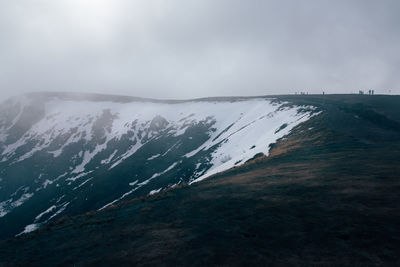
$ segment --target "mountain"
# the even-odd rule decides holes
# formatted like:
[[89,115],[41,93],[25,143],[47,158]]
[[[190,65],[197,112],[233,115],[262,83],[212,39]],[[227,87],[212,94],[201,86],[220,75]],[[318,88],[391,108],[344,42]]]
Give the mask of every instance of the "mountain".
[[299,105],[269,97],[247,98],[215,98],[181,101],[165,101],[116,96],[62,93],[42,93],[25,95],[10,99],[0,106],[0,239],[32,231],[45,224],[64,216],[78,215],[93,210],[101,210],[119,202],[137,197],[154,194],[183,183],[192,183],[242,164],[260,154],[268,155],[269,146],[289,133],[293,128],[320,113],[320,109],[312,105]]
[[[141,196],[117,203],[99,211],[94,210],[77,216],[65,216],[43,225],[38,230],[0,242],[0,266],[62,266],[66,265],[89,266],[151,266],[202,266],[206,265],[237,266],[400,266],[400,163],[400,96],[324,95],[298,95],[294,96],[276,96],[270,104],[281,110],[310,106],[315,108],[307,116],[308,120],[298,124],[269,147],[268,154],[255,156],[242,164],[218,173],[199,182],[190,184],[184,183],[163,190],[156,194],[148,195],[149,187]],[[266,98],[244,99],[210,100],[216,105],[245,105],[250,101],[252,107]],[[241,114],[234,108],[228,114]],[[241,150],[236,150],[231,156],[239,155]],[[210,101],[194,101],[205,105]],[[65,181],[61,186],[69,187]],[[118,176],[108,176],[112,179]]]

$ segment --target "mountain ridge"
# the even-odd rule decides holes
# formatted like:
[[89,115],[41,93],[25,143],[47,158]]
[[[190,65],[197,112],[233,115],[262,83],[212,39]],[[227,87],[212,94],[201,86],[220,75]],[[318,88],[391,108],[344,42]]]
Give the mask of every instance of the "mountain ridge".
[[5,110],[0,118],[0,237],[30,231],[63,215],[74,215],[94,209],[101,209],[127,198],[155,193],[182,182],[199,181],[211,175],[247,161],[260,152],[268,155],[269,145],[285,135],[295,126],[318,114],[318,110],[311,106],[298,106],[270,98],[231,98],[217,101],[209,99],[171,102],[133,101],[121,102],[113,96],[78,94],[45,94],[28,95],[8,101],[0,109]]
[[400,112],[396,108],[400,102],[400,97],[382,96],[377,97],[353,96],[288,96],[279,100],[300,106],[304,104],[322,107],[322,113],[294,127],[290,133],[271,145],[268,156],[259,156],[254,159],[189,186],[184,183],[156,194],[139,197],[113,205],[101,211],[94,211],[77,216],[65,216],[42,227],[38,230],[0,243],[0,265],[116,265],[140,265],[197,266],[211,265],[228,266],[398,266],[400,262],[400,216],[399,181],[400,131],[394,125],[400,122]]
[[87,100],[94,101],[107,101],[123,103],[136,102],[145,102],[164,103],[168,103],[170,104],[187,102],[204,101],[237,101],[260,98],[273,98],[277,96],[273,95],[247,96],[226,96],[204,97],[184,99],[163,99],[140,97],[125,95],[104,94],[100,93],[90,93],[68,92],[69,91],[61,92],[42,91],[40,92],[34,92],[22,94],[18,96],[11,97],[10,99],[15,98],[15,99],[26,96],[29,97],[47,99],[54,98],[58,98],[64,100],[68,100],[83,101]]

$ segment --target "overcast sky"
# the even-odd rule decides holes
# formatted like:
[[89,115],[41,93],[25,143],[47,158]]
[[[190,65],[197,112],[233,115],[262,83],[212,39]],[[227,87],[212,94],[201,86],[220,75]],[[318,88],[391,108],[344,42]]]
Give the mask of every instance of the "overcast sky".
[[109,93],[158,98],[175,98],[179,99],[221,95],[260,95],[290,93],[298,91],[338,93],[348,93],[371,88],[378,93],[400,93],[400,0],[278,0],[274,1],[262,0],[94,0],[0,0],[0,99],[25,92],[38,91],[71,91]]

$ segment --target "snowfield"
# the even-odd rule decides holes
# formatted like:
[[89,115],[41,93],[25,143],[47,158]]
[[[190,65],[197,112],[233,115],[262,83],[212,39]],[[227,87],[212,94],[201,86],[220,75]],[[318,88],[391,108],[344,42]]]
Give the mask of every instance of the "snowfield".
[[[188,102],[180,104],[162,104],[134,102],[135,103],[122,104],[110,102],[97,102],[83,101],[78,104],[74,101],[64,101],[54,100],[46,103],[46,118],[36,123],[20,140],[6,146],[1,153],[1,160],[4,161],[13,156],[19,148],[26,144],[32,139],[36,140],[41,144],[17,158],[15,162],[21,161],[50,146],[55,136],[66,135],[73,131],[77,132],[64,142],[57,150],[47,151],[55,157],[59,157],[67,146],[82,140],[91,141],[93,137],[92,130],[97,117],[98,119],[107,111],[115,118],[105,134],[106,140],[92,150],[82,151],[83,155],[81,163],[75,167],[72,173],[83,173],[87,164],[99,153],[105,149],[110,140],[119,139],[133,129],[136,135],[130,139],[138,141],[134,146],[122,156],[115,157],[116,151],[101,162],[107,164],[113,162],[112,168],[133,154],[146,142],[136,133],[145,131],[152,120],[158,116],[165,118],[167,125],[171,128],[170,132],[176,136],[184,134],[188,125],[210,120],[215,122],[213,126],[214,130],[210,135],[210,139],[200,147],[185,156],[190,157],[202,150],[206,150],[215,145],[219,145],[218,150],[213,153],[212,167],[202,179],[209,175],[234,166],[234,162],[247,160],[259,153],[268,154],[268,146],[289,132],[294,127],[310,117],[309,113],[298,113],[298,108],[284,108],[268,99],[254,99],[254,100],[231,102]],[[147,132],[147,138],[156,138],[157,130]],[[275,132],[284,124],[288,125],[285,129]],[[158,154],[148,159],[151,160],[159,156]],[[80,178],[79,175],[69,180]],[[226,162],[222,159],[230,158]],[[7,135],[3,131],[1,135]]]

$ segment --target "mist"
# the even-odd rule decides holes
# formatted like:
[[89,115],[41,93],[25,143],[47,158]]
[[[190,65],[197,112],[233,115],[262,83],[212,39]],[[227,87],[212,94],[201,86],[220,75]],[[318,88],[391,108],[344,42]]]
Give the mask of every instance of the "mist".
[[400,66],[399,1],[391,0],[374,1],[370,0],[336,1],[315,0],[299,1],[292,0],[274,1],[230,1],[224,0],[185,1],[69,0],[52,1],[47,0],[1,1],[0,7],[0,100],[27,92],[50,91],[61,91],[116,94],[165,99],[183,99],[214,96],[289,94],[301,91],[312,93],[354,93],[360,90],[374,89],[376,94],[400,94],[400,76],[398,72]]

